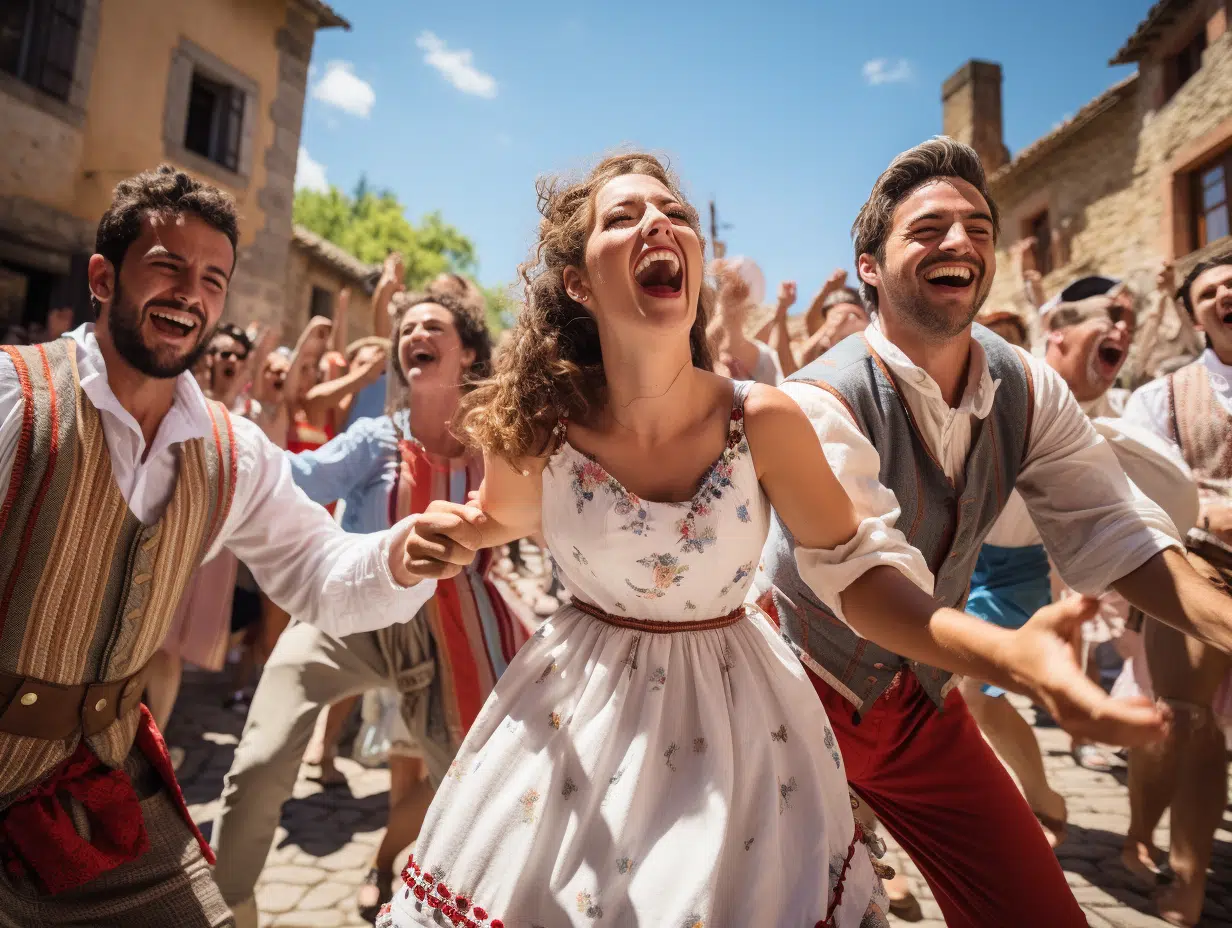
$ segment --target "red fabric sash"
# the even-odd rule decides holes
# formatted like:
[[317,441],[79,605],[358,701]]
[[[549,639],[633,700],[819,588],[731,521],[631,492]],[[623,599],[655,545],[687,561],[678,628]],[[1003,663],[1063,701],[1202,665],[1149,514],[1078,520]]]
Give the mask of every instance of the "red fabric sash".
[[[0,853],[10,874],[20,877],[31,873],[51,895],[74,889],[121,865],[135,861],[151,847],[136,792],[126,771],[108,768],[99,761],[83,739],[72,756],[62,763],[53,773],[0,814]],[[210,865],[215,857],[188,812],[165,743],[147,708],[143,704],[135,745],[159,775]],[[79,835],[61,799],[66,796],[76,798],[88,813],[91,833],[89,842]]]

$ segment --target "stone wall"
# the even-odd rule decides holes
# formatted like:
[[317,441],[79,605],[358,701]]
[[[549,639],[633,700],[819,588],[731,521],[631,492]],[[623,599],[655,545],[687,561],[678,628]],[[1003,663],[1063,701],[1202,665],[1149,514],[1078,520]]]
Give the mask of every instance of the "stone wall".
[[251,244],[241,250],[228,304],[228,316],[242,324],[253,320],[287,329],[294,327],[295,307],[288,305],[285,290],[288,277],[288,259],[291,236],[295,170],[301,131],[308,72],[317,23],[315,16],[294,0],[288,0],[285,26],[278,34],[278,83],[268,111],[273,128],[269,146],[261,155],[265,169],[265,184],[256,194],[264,219]]
[[1053,232],[1055,267],[1043,280],[1045,291],[1051,295],[1072,278],[1088,273],[1105,272],[1118,277],[1129,270],[1158,264],[1154,230],[1144,218],[1137,187],[1139,114],[1136,98],[1131,95],[1076,131],[1053,150],[1022,166],[992,185],[991,192],[1001,212],[1001,236],[997,256],[999,269],[987,304],[991,308],[1012,309],[1031,315],[1009,250],[1027,234],[1025,223],[1046,208]]
[[[1033,319],[1007,249],[1023,236],[1022,222],[1046,208],[1055,234],[1061,233],[1057,267],[1044,279],[1045,292],[1051,295],[1072,278],[1095,272],[1126,279],[1140,298],[1140,323],[1162,310],[1154,289],[1155,274],[1164,258],[1174,260],[1181,274],[1196,260],[1187,211],[1189,169],[1232,142],[1232,31],[1216,35],[1204,54],[1203,67],[1169,99],[1163,102],[1164,65],[1161,58],[1143,60],[1134,92],[1064,138],[1051,149],[1016,166],[994,182],[992,190],[1003,216],[997,275],[987,306],[1014,309]],[[1150,359],[1141,359],[1142,370],[1149,371],[1179,343],[1180,329],[1169,322],[1162,329],[1168,343],[1158,346]],[[1202,249],[1205,254],[1232,248],[1231,238]]]
[[329,265],[316,259],[305,251],[292,245],[287,262],[287,275],[285,283],[285,310],[281,327],[282,344],[292,347],[310,317],[312,287],[319,287],[334,294],[336,307],[337,295],[344,287],[349,287],[351,293],[347,324],[347,343],[372,333],[372,298],[360,282],[356,282]]

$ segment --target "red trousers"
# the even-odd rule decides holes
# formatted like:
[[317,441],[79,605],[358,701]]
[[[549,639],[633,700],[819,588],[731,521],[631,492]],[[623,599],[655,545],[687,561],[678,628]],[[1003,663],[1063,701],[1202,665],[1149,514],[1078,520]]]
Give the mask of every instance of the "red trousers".
[[959,691],[950,692],[943,712],[938,712],[913,675],[906,674],[895,688],[866,709],[859,725],[853,723],[853,706],[817,677],[808,674],[822,700],[841,749],[849,782],[926,878],[950,928],[1085,928],[1088,924],[1039,825],[1013,780],[984,740]]

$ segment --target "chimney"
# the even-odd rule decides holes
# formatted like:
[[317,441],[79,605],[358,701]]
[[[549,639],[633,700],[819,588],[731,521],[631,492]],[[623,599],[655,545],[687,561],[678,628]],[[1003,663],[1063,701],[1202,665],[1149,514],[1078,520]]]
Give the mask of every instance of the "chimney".
[[970,145],[979,155],[986,172],[990,174],[1009,162],[1009,153],[1003,142],[1003,129],[1001,96],[1002,74],[1000,64],[972,59],[968,61],[944,82],[942,88],[943,116],[943,134]]

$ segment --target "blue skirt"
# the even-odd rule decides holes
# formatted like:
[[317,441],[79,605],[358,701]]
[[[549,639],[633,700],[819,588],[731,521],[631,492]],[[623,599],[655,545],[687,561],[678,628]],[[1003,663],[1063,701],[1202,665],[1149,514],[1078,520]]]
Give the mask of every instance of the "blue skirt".
[[[1020,629],[1036,611],[1051,602],[1050,569],[1047,553],[1043,545],[1009,548],[984,544],[980,550],[966,607],[967,612],[994,624],[1009,629]],[[1002,696],[1006,691],[985,683],[981,691],[991,696]]]

